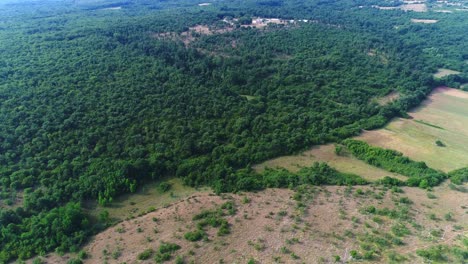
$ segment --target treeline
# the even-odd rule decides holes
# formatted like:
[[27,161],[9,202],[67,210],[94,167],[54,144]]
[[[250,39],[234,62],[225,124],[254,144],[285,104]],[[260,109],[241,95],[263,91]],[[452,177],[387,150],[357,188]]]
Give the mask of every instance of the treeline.
[[406,183],[409,186],[417,186],[421,188],[427,188],[439,185],[444,180],[448,177],[446,174],[428,167],[424,162],[417,162],[412,160],[407,157],[402,155],[402,153],[392,150],[371,146],[365,142],[351,139],[347,139],[341,142],[343,143],[352,155],[374,166],[409,177]]
[[449,172],[449,174],[448,174],[452,183],[459,185],[463,184],[467,182],[468,182],[468,168],[464,168]]
[[1,211],[0,216],[0,263],[7,263],[9,260],[18,258],[22,259],[26,259],[38,254],[44,255],[46,253],[54,250],[59,253],[71,251],[77,251],[79,247],[87,238],[91,233],[89,220],[85,215],[80,205],[76,203],[69,203],[62,207],[55,208],[47,212],[42,212],[36,215],[29,217],[23,217],[29,213],[17,209],[16,213]]
[[366,180],[357,175],[339,172],[325,163],[320,163],[316,162],[312,166],[302,168],[296,173],[294,173],[282,168],[267,168],[261,173],[257,173],[249,169],[239,170],[232,174],[226,181],[218,182],[214,187],[214,191],[219,192],[229,192],[246,191],[259,190],[267,188],[294,188],[301,185],[365,185],[369,183]]

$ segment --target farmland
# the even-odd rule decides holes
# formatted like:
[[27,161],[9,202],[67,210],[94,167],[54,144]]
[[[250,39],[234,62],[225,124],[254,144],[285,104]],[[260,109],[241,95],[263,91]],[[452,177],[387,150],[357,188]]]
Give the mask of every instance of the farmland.
[[[159,1],[148,0],[130,1],[106,0],[42,1],[8,0],[0,2],[0,49],[2,53],[0,69],[0,263],[23,262],[41,263],[44,256],[49,263],[194,262],[304,262],[308,263],[362,261],[387,262],[459,261],[467,256],[461,233],[466,231],[466,206],[458,199],[467,192],[465,170],[451,171],[467,166],[467,95],[457,90],[438,86],[461,87],[468,82],[467,26],[465,1],[353,1],[241,0],[205,2],[189,0]],[[355,139],[391,149],[380,149]]]
[[[434,91],[422,105],[414,109],[408,113],[411,118],[397,118],[382,129],[365,132],[356,138],[365,141],[373,145],[396,150],[413,159],[419,161],[424,161],[431,167],[447,172],[468,166],[468,125],[468,93],[459,90],[443,87],[439,87]],[[437,140],[441,141],[446,146],[442,147],[436,144]]]

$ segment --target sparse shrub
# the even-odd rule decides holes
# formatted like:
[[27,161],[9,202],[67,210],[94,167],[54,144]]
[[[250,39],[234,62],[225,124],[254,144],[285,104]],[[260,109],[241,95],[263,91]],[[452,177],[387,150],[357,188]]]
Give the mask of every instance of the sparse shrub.
[[440,238],[442,235],[442,230],[440,229],[433,229],[435,230],[431,230],[430,233],[433,237],[438,238]]
[[397,223],[397,224],[391,227],[392,232],[397,236],[401,237],[410,234],[410,230],[402,223]]
[[155,261],[158,263],[161,263],[167,261],[171,259],[173,253],[181,248],[179,245],[172,243],[167,243],[163,242],[158,249],[158,251],[155,257]]
[[350,237],[350,238],[354,237],[354,233],[350,230],[346,230],[344,234],[346,237]]
[[301,258],[293,252],[290,254],[292,258],[297,260],[297,259]]
[[225,235],[230,234],[230,230],[229,225],[226,220],[226,222],[223,222],[220,227],[217,233],[218,236],[222,236]]
[[453,218],[453,214],[449,212],[450,213],[448,213],[444,215],[444,219],[447,221],[453,221],[454,219]]
[[408,259],[404,256],[399,254],[394,251],[390,251],[387,255],[388,259],[393,262],[403,262],[407,260]]
[[341,145],[336,144],[335,147],[335,153],[337,156],[341,156],[343,153],[343,146]]
[[188,241],[192,241],[192,242],[201,240],[205,235],[205,232],[202,230],[198,229],[198,230],[190,232],[188,232],[184,234],[184,238],[188,240]]
[[67,263],[68,264],[81,264],[83,263],[82,260],[73,258],[73,259],[68,260]]
[[379,224],[382,224],[383,223],[383,219],[380,218],[376,216],[375,215],[372,219],[373,221]]
[[40,258],[38,257],[34,259],[32,263],[35,264],[42,264],[45,262]]
[[120,247],[117,247],[112,253],[111,255],[113,259],[117,259],[121,256],[122,250]]
[[181,256],[177,256],[175,260],[175,264],[184,264],[185,262],[183,257]]
[[444,252],[446,249],[447,248],[441,245],[436,245],[438,246],[433,246],[427,249],[421,249],[416,251],[416,253],[417,255],[429,260],[434,261],[440,261],[438,262],[444,261],[447,259],[445,255],[444,256]]
[[283,246],[284,247],[281,247],[280,251],[282,252],[280,253],[287,254],[291,253],[291,252],[288,248]]
[[363,259],[368,260],[372,260],[374,257],[374,251],[370,250],[372,251],[368,251],[364,252],[363,256],[362,257]]
[[466,182],[468,182],[468,168],[464,168],[460,169],[450,172],[449,175],[451,182],[455,184],[460,185]]
[[161,192],[166,192],[170,190],[172,186],[172,184],[168,182],[163,182],[158,185],[158,190]]
[[153,255],[154,251],[153,249],[147,249],[145,250],[139,254],[138,253],[137,259],[140,260],[146,260],[148,259]]
[[78,252],[78,257],[83,260],[88,258],[88,255],[86,251],[82,250]]
[[428,192],[427,195],[428,198],[431,199],[435,199],[438,197],[431,192]]
[[413,202],[407,197],[401,197],[399,200],[400,203],[408,204],[412,204]]
[[354,259],[361,259],[362,257],[359,253],[359,252],[355,250],[351,250],[350,253],[351,257]]
[[364,213],[372,214],[376,213],[376,208],[373,206],[367,206],[369,207],[365,207],[363,210]]
[[283,210],[282,210],[278,212],[278,215],[281,216],[286,216],[287,215],[287,211]]

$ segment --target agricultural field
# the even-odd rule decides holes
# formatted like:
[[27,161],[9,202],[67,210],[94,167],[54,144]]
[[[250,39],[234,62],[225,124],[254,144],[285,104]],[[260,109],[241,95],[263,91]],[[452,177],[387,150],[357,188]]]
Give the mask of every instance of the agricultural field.
[[[443,262],[461,263],[461,256],[456,253],[458,249],[466,247],[466,239],[468,203],[460,203],[458,191],[450,189],[447,183],[429,192],[416,188],[388,188],[375,186],[353,187],[324,187],[304,186],[296,191],[285,189],[270,189],[255,193],[226,194],[219,196],[209,193],[198,193],[143,216],[122,222],[97,235],[82,249],[88,257],[83,259],[84,263],[155,263],[163,259],[178,263],[330,263],[356,260],[379,263],[397,261],[405,263],[425,263],[430,258]],[[62,256],[50,254],[42,258],[46,263],[63,263],[78,256],[69,254]],[[211,227],[209,220],[228,223],[223,230],[223,225]]]
[[[468,93],[463,91],[445,87],[438,87],[420,106],[409,112],[410,118],[406,119],[402,118],[397,118],[382,129],[365,132],[356,138],[365,141],[372,145],[395,150],[402,152],[406,156],[418,161],[424,161],[430,167],[447,172],[464,167],[468,167],[468,125]],[[444,146],[437,145],[436,141],[440,141]]]
[[315,162],[325,162],[334,168],[341,172],[355,174],[360,176],[369,181],[374,181],[382,178],[386,176],[389,176],[403,180],[407,178],[398,174],[389,172],[379,168],[375,167],[355,158],[351,155],[346,153],[339,155],[335,154],[335,146],[331,144],[312,147],[314,148],[296,155],[284,156],[276,158],[254,166],[254,169],[258,172],[262,172],[266,167],[273,168],[284,168],[290,171],[295,172],[301,168],[310,166]]

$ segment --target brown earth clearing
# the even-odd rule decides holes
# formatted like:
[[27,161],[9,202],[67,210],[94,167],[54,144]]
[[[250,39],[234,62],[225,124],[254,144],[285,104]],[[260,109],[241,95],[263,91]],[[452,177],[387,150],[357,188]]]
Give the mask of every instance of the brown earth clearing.
[[[175,244],[181,247],[168,255],[172,264],[176,259],[185,263],[246,263],[250,260],[254,260],[258,263],[330,263],[354,261],[358,258],[368,258],[359,262],[387,263],[396,258],[405,263],[424,263],[424,260],[415,253],[417,249],[426,249],[434,245],[460,245],[468,227],[468,200],[460,200],[461,193],[450,189],[447,183],[429,192],[415,188],[407,188],[390,190],[383,187],[370,186],[356,187],[306,187],[296,191],[285,189],[270,189],[256,193],[228,194],[220,196],[207,193],[199,193],[140,217],[122,222],[95,236],[84,248],[90,257],[84,263],[155,263],[162,242]],[[233,203],[235,210],[220,216],[230,224],[229,234],[217,235],[219,228],[213,227],[204,227],[207,237],[195,242],[191,242],[184,238],[186,233],[196,230],[200,221],[192,218],[202,211],[219,209],[225,203]],[[61,257],[50,253],[45,259],[46,263],[64,263],[73,256],[67,255]],[[445,253],[446,262],[461,263],[455,256]],[[385,208],[396,213],[398,217],[382,214]],[[149,259],[143,260],[145,249]]]

